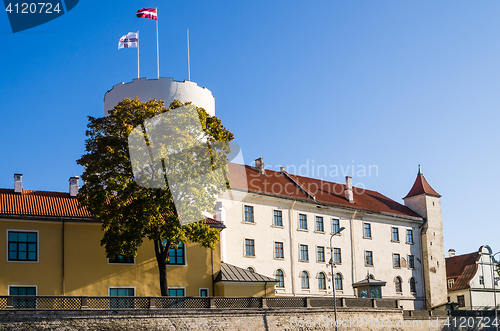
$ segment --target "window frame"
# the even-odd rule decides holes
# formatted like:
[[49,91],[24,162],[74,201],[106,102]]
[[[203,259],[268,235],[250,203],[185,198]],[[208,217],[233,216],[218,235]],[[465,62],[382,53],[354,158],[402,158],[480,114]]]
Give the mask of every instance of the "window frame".
[[[309,273],[305,270],[304,270],[300,273],[301,285],[301,289],[304,290],[309,290],[310,288],[310,277]],[[307,287],[304,287],[304,279],[308,280],[307,281]],[[304,274],[307,277],[303,277]]]
[[[199,288],[199,297],[210,297],[210,293],[209,288]],[[203,291],[207,291],[207,296],[202,296],[201,292]]]
[[[299,244],[299,261],[304,262],[309,262],[308,245],[303,244]],[[305,252],[306,258],[307,259],[303,259],[303,252]],[[305,248],[305,250],[302,249]]]
[[[166,262],[166,266],[168,267],[175,266],[187,266],[187,246],[185,243],[181,242],[180,241],[179,245],[183,244],[181,249],[183,250],[182,256],[183,258],[183,262],[182,264],[174,263],[170,263],[170,260]],[[170,255],[170,249],[178,250],[180,249],[179,247],[177,248],[169,248],[169,250],[167,254]],[[174,256],[177,258],[177,255]]]
[[408,269],[415,269],[415,260],[414,255],[410,254],[408,254]]
[[410,291],[412,294],[416,294],[417,292],[416,281],[415,277],[411,277],[409,281],[410,287]]
[[[136,259],[137,258],[133,257],[133,262],[111,262],[111,259],[109,258],[107,258],[107,264],[110,265],[136,265]],[[118,255],[121,256],[123,255]]]
[[[283,215],[282,210],[274,209],[273,212],[273,223],[272,223],[274,227],[278,227],[283,228]],[[280,224],[276,224],[277,221],[278,219]],[[278,213],[279,215],[276,214]]]
[[[7,294],[13,297],[13,307],[16,309],[38,309],[38,302],[36,298],[38,295],[38,285],[7,285]],[[11,288],[35,288],[35,295],[11,295]]]
[[399,237],[399,228],[397,227],[391,227],[391,242],[394,242],[398,243],[400,242]]
[[[332,218],[332,234],[337,233],[340,228],[340,219],[336,218]],[[337,231],[335,231],[335,228],[337,228]],[[336,225],[335,223],[336,220]],[[340,234],[341,236],[341,233]]]
[[[337,247],[334,247],[333,250],[333,263],[336,265],[341,265],[342,263],[341,248]],[[338,260],[337,262],[337,258],[338,256]]]
[[[169,298],[185,298],[187,294],[186,291],[186,287],[182,287],[178,286],[179,287],[169,287],[168,286],[167,291],[169,294]],[[183,290],[183,296],[171,296],[169,292],[171,290]]]
[[[255,251],[255,239],[248,238],[244,238],[244,243],[243,241],[244,247],[244,256],[247,257],[254,257],[256,256]],[[248,247],[252,247],[253,255],[247,254],[248,253],[247,249]],[[252,242],[252,245],[247,245],[247,241]]]
[[[365,261],[365,266],[368,267],[372,267],[374,266],[374,262],[373,251],[369,251],[365,250],[365,255],[364,253]],[[368,253],[371,253],[369,254],[370,256],[371,264],[368,263]]]
[[455,280],[453,279],[455,278],[451,278],[447,280],[447,288],[449,289],[453,288]]
[[[327,281],[326,280],[326,275],[323,271],[319,271],[317,279],[318,279],[318,290],[322,291],[326,291],[327,290],[326,285]],[[322,279],[321,277],[320,275],[322,275]],[[323,285],[323,287],[320,286]]]
[[[465,307],[466,306],[465,295],[457,295],[457,302],[460,304],[457,306],[461,307]],[[460,300],[461,299],[463,300]]]
[[[394,280],[395,286],[395,291],[397,294],[402,293],[403,293],[402,278],[400,276],[396,276]],[[398,284],[399,286],[399,291],[398,288]]]
[[322,216],[316,216],[315,219],[315,232],[324,233],[324,217]]
[[[394,253],[392,254],[393,256],[393,268],[397,268],[397,269],[401,268],[401,255],[398,253]],[[398,262],[396,266],[396,261]],[[397,261],[396,259],[397,257]]]
[[[40,258],[39,243],[40,241],[39,230],[16,229],[15,229],[6,229],[6,262],[13,263],[39,263]],[[9,257],[9,232],[34,233],[36,233],[36,260],[10,260]]]
[[[281,288],[285,288],[285,284],[284,279],[285,275],[283,270],[280,268],[278,268],[275,272],[275,277],[278,282],[276,285],[276,287]],[[281,272],[281,275],[278,275],[278,272]],[[281,277],[281,282],[280,279],[278,277]],[[280,285],[281,283],[282,285],[282,286]]]
[[[414,245],[412,244],[414,244],[413,229],[406,229],[406,244]],[[408,239],[409,237],[411,240],[410,242]]]
[[[283,260],[284,258],[284,243],[282,242],[274,242],[274,258],[276,259]],[[279,251],[281,251],[281,256],[277,256]],[[278,246],[281,245],[281,247]]]
[[[137,296],[136,287],[134,286],[109,286],[107,287],[108,297],[133,297]],[[133,291],[134,295],[130,296],[111,296],[111,290],[114,289],[133,289]]]
[[[299,222],[299,226],[298,230],[306,231],[308,230],[307,223],[307,214],[300,214],[299,212],[299,218],[298,216]],[[302,221],[304,222],[305,226],[303,229],[302,225],[303,225]],[[301,219],[301,216],[304,216],[304,220]]]
[[[323,246],[316,246],[316,261],[320,263],[325,263],[326,261],[326,254],[325,247]],[[319,259],[320,249],[321,248],[322,250],[322,254],[323,260]]]
[[[253,205],[243,205],[243,223],[248,224],[255,224],[255,209]],[[247,212],[246,207],[251,208],[251,213],[249,212],[251,215],[252,220],[251,221],[247,221]]]
[[[336,272],[338,273],[335,273],[333,278],[334,280],[334,287],[335,291],[342,291],[343,289],[343,276],[340,272]],[[339,284],[340,284],[339,288],[337,288],[338,283],[337,280],[340,280]],[[338,276],[340,277],[337,277]]]
[[[366,239],[372,239],[372,234],[371,223],[365,222],[363,222],[363,238]],[[367,236],[367,232],[368,230],[368,234]]]

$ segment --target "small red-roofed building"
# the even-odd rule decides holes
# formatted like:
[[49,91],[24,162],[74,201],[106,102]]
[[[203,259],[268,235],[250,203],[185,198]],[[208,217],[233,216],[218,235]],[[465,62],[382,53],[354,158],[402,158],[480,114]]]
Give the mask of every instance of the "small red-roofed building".
[[494,292],[496,292],[496,304],[500,306],[500,293],[498,290],[498,274],[495,274],[496,270],[491,248],[486,245],[482,245],[477,252],[459,255],[455,255],[455,250],[449,249],[449,258],[446,258],[446,263],[448,302],[457,303],[458,309],[471,310],[483,310],[494,309],[495,303]]

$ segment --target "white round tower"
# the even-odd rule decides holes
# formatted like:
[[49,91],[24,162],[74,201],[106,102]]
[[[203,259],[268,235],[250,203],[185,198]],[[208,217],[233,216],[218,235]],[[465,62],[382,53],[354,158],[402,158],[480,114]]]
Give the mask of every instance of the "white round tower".
[[184,103],[191,102],[197,106],[205,109],[207,113],[213,116],[215,115],[215,100],[210,90],[206,88],[198,86],[195,82],[187,81],[180,82],[166,77],[161,77],[158,79],[149,79],[145,78],[133,79],[133,81],[128,83],[121,83],[116,85],[110,90],[106,92],[104,99],[104,113],[106,117],[109,110],[113,109],[120,101],[126,98],[135,99],[137,96],[143,103],[153,99],[165,101],[167,107],[172,101],[176,99]]

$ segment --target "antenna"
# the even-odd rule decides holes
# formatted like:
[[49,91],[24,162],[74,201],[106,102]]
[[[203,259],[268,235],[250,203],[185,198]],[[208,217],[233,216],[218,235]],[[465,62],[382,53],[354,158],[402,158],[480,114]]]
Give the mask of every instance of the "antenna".
[[189,27],[187,30],[187,50],[188,66],[188,81],[190,81],[190,60],[189,43]]

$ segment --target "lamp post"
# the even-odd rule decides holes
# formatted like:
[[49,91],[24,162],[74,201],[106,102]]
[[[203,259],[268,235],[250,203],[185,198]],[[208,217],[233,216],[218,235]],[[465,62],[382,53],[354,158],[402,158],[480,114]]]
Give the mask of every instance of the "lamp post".
[[334,309],[335,327],[335,331],[337,331],[337,315],[336,302],[335,283],[333,267],[334,263],[333,254],[333,247],[332,242],[333,236],[340,234],[340,232],[344,230],[346,228],[344,227],[340,227],[337,232],[333,233],[332,234],[330,238],[330,246],[331,258],[329,262],[331,266],[332,284],[333,293]]
[[499,254],[500,252],[500,251],[492,255],[492,275],[493,275],[492,279],[493,283],[493,287],[495,311],[495,319],[496,329],[497,331],[499,330],[498,325],[498,313],[496,295],[496,285],[495,268],[496,264],[495,255]]

